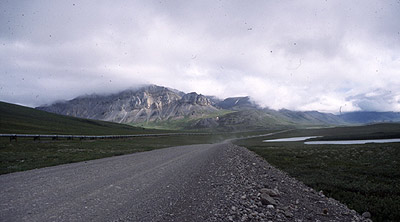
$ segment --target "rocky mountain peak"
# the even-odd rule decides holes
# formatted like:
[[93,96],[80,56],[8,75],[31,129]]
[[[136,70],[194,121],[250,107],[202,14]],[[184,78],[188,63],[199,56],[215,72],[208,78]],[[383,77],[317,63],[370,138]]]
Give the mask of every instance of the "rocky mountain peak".
[[130,89],[117,93],[109,95],[98,95],[78,97],[72,100],[53,104],[49,106],[38,107],[38,109],[59,114],[92,119],[96,119],[124,123],[135,123],[180,118],[183,116],[195,116],[210,112],[214,112],[218,109],[212,106],[210,100],[206,97],[195,92],[186,94],[179,91],[156,85],[148,85],[135,89]]
[[233,109],[238,110],[240,109],[259,108],[258,105],[251,101],[250,97],[246,96],[247,97],[233,97],[227,98],[224,100],[216,104],[220,107],[224,109]]
[[211,101],[205,96],[200,94],[194,93],[196,92],[193,92],[186,94],[182,97],[181,101],[182,103],[186,103],[194,105],[207,106],[211,105]]

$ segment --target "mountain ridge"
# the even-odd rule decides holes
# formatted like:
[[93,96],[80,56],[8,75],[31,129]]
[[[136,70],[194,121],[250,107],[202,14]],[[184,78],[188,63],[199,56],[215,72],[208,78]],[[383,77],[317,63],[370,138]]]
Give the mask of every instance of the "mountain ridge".
[[285,109],[275,110],[260,107],[247,96],[241,97],[232,97],[221,99],[211,96],[205,96],[195,92],[185,93],[178,90],[156,85],[149,85],[134,89],[128,89],[117,93],[106,95],[99,95],[95,94],[80,96],[68,101],[63,101],[48,105],[37,107],[36,109],[63,115],[114,122],[147,127],[159,127],[168,128],[168,125],[173,125],[177,129],[206,129],[235,130],[269,128],[281,128],[303,126],[330,126],[384,122],[400,122],[400,113],[370,112],[363,112],[343,113],[339,115],[314,111],[294,111]]
[[211,105],[211,101],[206,96],[193,92],[182,95],[179,91],[171,90],[168,88],[154,85],[150,85],[135,89],[130,89],[104,96],[95,94],[77,97],[69,101],[57,102],[53,104],[45,106],[37,107],[37,109],[64,115],[92,119],[96,119],[121,123],[137,123],[170,119],[178,119],[183,116],[192,115],[201,115],[201,113],[212,112],[218,109]]

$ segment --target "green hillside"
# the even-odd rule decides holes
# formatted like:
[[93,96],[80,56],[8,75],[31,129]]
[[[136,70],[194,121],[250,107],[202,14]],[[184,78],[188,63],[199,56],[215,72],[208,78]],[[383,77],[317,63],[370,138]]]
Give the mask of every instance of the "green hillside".
[[99,135],[116,134],[120,135],[133,134],[139,134],[155,132],[162,132],[164,131],[148,130],[143,128],[108,122],[103,121],[83,119],[72,117],[59,115],[38,110],[22,106],[1,102],[0,103],[0,134],[62,134],[85,135]]
[[296,127],[295,123],[290,122],[278,115],[272,115],[261,110],[254,109],[236,110],[226,110],[222,109],[217,112],[194,118],[190,117],[184,117],[180,119],[176,119],[157,121],[153,121],[145,123],[131,124],[134,126],[158,129],[181,130],[200,131],[223,132],[238,132],[243,131],[272,130],[292,128]]
[[219,121],[219,129],[230,131],[231,130],[242,130],[249,129],[253,130],[268,129],[280,129],[293,128],[294,125],[282,119],[277,116],[271,115],[261,110],[253,109],[246,109],[242,110],[222,116]]

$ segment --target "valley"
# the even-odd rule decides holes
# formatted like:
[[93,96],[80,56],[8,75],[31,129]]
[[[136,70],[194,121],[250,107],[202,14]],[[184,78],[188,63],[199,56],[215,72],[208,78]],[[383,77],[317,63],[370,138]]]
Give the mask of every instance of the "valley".
[[[398,188],[399,148],[398,143],[351,145],[309,145],[302,142],[278,142],[264,143],[263,140],[279,139],[284,138],[317,136],[306,141],[322,140],[327,141],[343,140],[388,139],[400,138],[400,123],[378,123],[356,126],[354,121],[345,120],[339,116],[311,111],[307,112],[263,109],[252,103],[248,97],[230,98],[219,102],[218,107],[216,98],[207,97],[192,93],[186,97],[180,92],[181,97],[176,97],[177,104],[162,105],[167,111],[147,102],[145,108],[132,109],[130,114],[124,113],[124,120],[137,118],[138,122],[117,123],[94,118],[86,119],[88,110],[83,111],[77,106],[72,106],[75,114],[80,114],[79,118],[73,116],[55,114],[44,108],[34,109],[7,103],[0,102],[0,133],[79,135],[127,135],[154,134],[154,136],[116,139],[83,140],[51,139],[45,138],[35,141],[31,138],[20,138],[16,141],[12,141],[7,137],[0,138],[0,173],[2,178],[19,175],[18,171],[26,171],[27,175],[58,166],[68,168],[75,165],[90,163],[96,159],[125,157],[143,152],[148,153],[173,147],[197,144],[207,150],[217,144],[226,152],[223,156],[209,156],[215,158],[229,158],[217,160],[235,174],[235,179],[224,178],[223,182],[214,177],[206,177],[205,180],[223,184],[224,189],[232,189],[241,194],[233,195],[230,203],[222,202],[212,207],[214,214],[201,213],[203,218],[237,219],[259,214],[258,218],[278,219],[284,221],[290,221],[294,218],[319,218],[326,210],[330,213],[322,217],[346,217],[345,221],[350,220],[360,221],[365,220],[358,214],[369,211],[374,221],[398,220],[400,204],[397,200],[400,195]],[[259,202],[258,190],[264,187],[275,188],[286,194],[277,198],[280,204],[276,209],[272,210]],[[188,214],[178,212],[195,211],[185,208],[188,199],[176,200],[176,209],[167,209],[172,214],[159,214],[166,219],[187,218]],[[387,121],[388,113],[365,113],[368,118],[361,120],[374,122],[381,118]],[[307,215],[287,207],[299,204],[294,198],[300,199],[305,202],[300,205],[307,209]],[[98,96],[90,96],[85,103],[94,115],[98,103],[91,99]],[[305,188],[292,192],[293,188],[276,182],[276,177],[296,187],[303,187],[302,183],[314,189]],[[309,197],[319,198],[326,208],[314,205]],[[360,213],[351,212],[346,206],[331,201],[328,197],[335,198]],[[255,200],[258,204],[258,210],[246,212]],[[235,210],[223,211],[225,204],[233,204]],[[219,172],[217,168],[210,166],[207,172]],[[193,205],[215,200],[206,198]],[[390,115],[390,121],[396,121],[396,113]],[[118,116],[113,111],[104,116]],[[258,169],[252,162],[265,166]],[[98,186],[96,193],[107,188]],[[208,182],[202,182],[203,187],[211,186]],[[189,189],[185,195],[195,195]],[[133,219],[132,215],[127,214],[125,218]],[[268,162],[258,160],[259,155]],[[204,190],[204,197],[211,194]],[[37,218],[43,218],[41,214],[35,214]],[[286,172],[292,177],[287,177],[282,171]],[[179,183],[171,179],[170,184]],[[165,198],[160,192],[158,198]],[[257,173],[248,174],[256,169]],[[130,204],[138,204],[134,202],[126,201]],[[234,186],[229,181],[236,181]],[[57,202],[61,207],[64,202]],[[175,198],[173,191],[170,197]],[[62,106],[68,107],[68,102]],[[204,171],[198,174],[205,175]],[[238,146],[228,145],[232,143]]]

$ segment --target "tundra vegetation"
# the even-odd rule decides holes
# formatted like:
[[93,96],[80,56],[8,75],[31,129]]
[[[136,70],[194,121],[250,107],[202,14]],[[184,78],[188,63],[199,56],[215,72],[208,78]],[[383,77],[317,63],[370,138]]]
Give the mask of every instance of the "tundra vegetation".
[[400,221],[400,143],[371,144],[357,145],[307,145],[302,142],[284,142],[266,143],[261,140],[276,138],[283,138],[299,136],[324,136],[313,140],[340,140],[365,139],[394,138],[398,136],[400,124],[379,124],[359,127],[350,127],[304,130],[295,130],[269,137],[255,138],[236,141],[238,145],[244,146],[260,155],[270,163],[318,191],[322,190],[327,196],[334,198],[346,204],[360,213],[367,211],[371,213],[373,221]]

